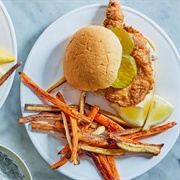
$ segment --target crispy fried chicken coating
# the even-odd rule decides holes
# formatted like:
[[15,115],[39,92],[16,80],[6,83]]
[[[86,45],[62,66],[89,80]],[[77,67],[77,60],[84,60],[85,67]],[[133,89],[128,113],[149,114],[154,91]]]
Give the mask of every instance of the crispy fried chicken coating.
[[150,55],[150,51],[147,46],[147,41],[146,39],[141,33],[130,26],[127,26],[123,24],[124,16],[120,7],[119,3],[115,0],[111,0],[107,9],[107,17],[105,21],[104,22],[104,26],[108,28],[115,27],[120,27],[124,28],[127,32],[131,34],[135,45],[134,49],[131,55],[132,56],[133,56],[136,62],[137,68],[137,75],[132,83],[128,86],[124,88],[116,88],[110,87],[105,90],[105,98],[109,101],[113,103],[117,103],[119,106],[124,107],[133,106],[139,103],[144,100],[145,96],[153,89],[154,80],[153,73],[153,69],[151,60]]

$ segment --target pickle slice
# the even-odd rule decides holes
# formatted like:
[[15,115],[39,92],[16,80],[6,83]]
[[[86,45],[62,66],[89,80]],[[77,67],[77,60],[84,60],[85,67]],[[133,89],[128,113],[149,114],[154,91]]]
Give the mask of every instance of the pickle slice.
[[122,50],[123,54],[131,54],[134,48],[134,42],[131,36],[128,32],[121,28],[115,27],[114,27],[110,29],[118,38],[119,39],[122,46]]
[[120,67],[118,71],[118,75],[116,79],[111,86],[115,88],[122,88],[126,87],[131,84],[134,79],[135,78],[137,74],[137,70],[136,63],[133,57],[129,55],[123,55],[122,58]]

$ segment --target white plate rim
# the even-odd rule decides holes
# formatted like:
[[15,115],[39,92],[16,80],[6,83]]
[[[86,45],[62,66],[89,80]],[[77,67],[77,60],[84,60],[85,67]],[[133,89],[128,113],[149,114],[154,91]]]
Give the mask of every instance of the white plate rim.
[[[76,11],[80,11],[83,9],[90,8],[98,6],[103,6],[107,7],[107,5],[105,4],[91,4],[93,5],[88,5],[72,10],[59,18],[49,25],[40,36],[35,43],[30,52],[27,58],[26,64],[25,65],[23,71],[25,72],[28,67],[28,63],[31,63],[27,60],[32,56],[31,55],[34,50],[38,46],[38,42],[41,41],[41,40],[48,31],[49,29],[53,28],[54,23],[55,24],[61,19],[65,18],[70,15],[76,12]],[[143,18],[153,25],[163,36],[170,45],[176,56],[178,60],[178,63],[179,67],[177,68],[180,68],[180,57],[178,52],[175,46],[171,40],[161,27],[148,17],[138,11],[126,6],[121,6],[122,8],[123,9],[134,13],[138,15],[142,18]],[[128,180],[129,179],[132,179],[141,175],[149,170],[159,163],[167,154],[170,150],[176,141],[178,137],[180,130],[179,126],[178,129],[178,133],[177,133],[175,138],[174,138],[172,143],[165,155],[161,156],[156,163],[149,167],[145,168],[141,171],[140,171],[133,176],[129,176]],[[73,179],[78,178],[79,180],[79,177],[76,177],[66,170],[60,168],[58,171]],[[28,126],[25,125],[26,130],[31,140],[39,153],[40,153],[38,150],[38,145],[34,140],[32,136],[28,132]],[[39,154],[48,162],[49,160],[44,153]],[[23,84],[21,81],[20,87],[20,91],[22,94]],[[21,103],[21,108],[22,116],[23,114],[23,107]],[[22,95],[21,98],[20,96],[22,103]]]
[[[12,63],[10,64],[15,64],[17,61],[17,43],[16,36],[13,24],[9,14],[6,8],[2,2],[1,0],[0,2],[0,8],[1,8],[3,12],[5,17],[7,20],[9,27],[9,29],[11,33],[13,44],[13,48],[14,46],[13,50],[14,54],[13,54],[15,57],[15,61]],[[8,83],[8,86],[5,94],[2,98],[0,102],[0,108],[1,108],[5,101],[11,89],[13,82],[15,74],[15,72],[13,72],[13,74],[7,79]]]

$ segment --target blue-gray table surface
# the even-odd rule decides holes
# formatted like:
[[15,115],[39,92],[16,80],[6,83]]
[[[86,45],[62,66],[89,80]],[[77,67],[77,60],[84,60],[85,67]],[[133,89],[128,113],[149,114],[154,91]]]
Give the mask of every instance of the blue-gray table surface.
[[[18,60],[23,61],[23,65],[18,70],[22,71],[28,55],[35,42],[40,35],[52,22],[73,9],[83,6],[96,3],[101,3],[108,4],[109,0],[63,0],[2,0],[10,15],[15,29],[17,39],[18,51]],[[20,109],[20,76],[16,73],[13,85],[8,97],[4,104],[0,110],[0,143],[14,150],[24,161],[28,166],[34,180],[55,180],[59,179],[64,180],[71,180],[67,177],[55,170],[51,170],[49,166],[46,162],[40,155],[31,142],[24,127],[18,124],[17,119],[22,116]],[[146,15],[158,24],[167,34],[173,42],[179,53],[180,51],[180,0],[175,0],[121,0],[121,4],[135,9]],[[180,179],[180,139],[179,137],[171,150],[162,161],[150,170],[135,179],[140,180],[148,179],[151,180],[176,180]]]

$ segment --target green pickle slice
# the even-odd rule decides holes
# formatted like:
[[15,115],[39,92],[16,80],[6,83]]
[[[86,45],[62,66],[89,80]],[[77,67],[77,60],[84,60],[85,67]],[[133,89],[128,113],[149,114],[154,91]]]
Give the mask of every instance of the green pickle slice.
[[126,87],[131,84],[134,79],[135,78],[137,74],[137,70],[136,63],[133,57],[129,55],[123,55],[122,58],[120,67],[118,71],[118,75],[116,79],[111,86],[115,88],[122,88]]
[[121,28],[115,27],[114,27],[110,29],[118,38],[120,41],[122,46],[122,50],[123,54],[131,54],[134,48],[134,42],[131,36],[128,32]]

